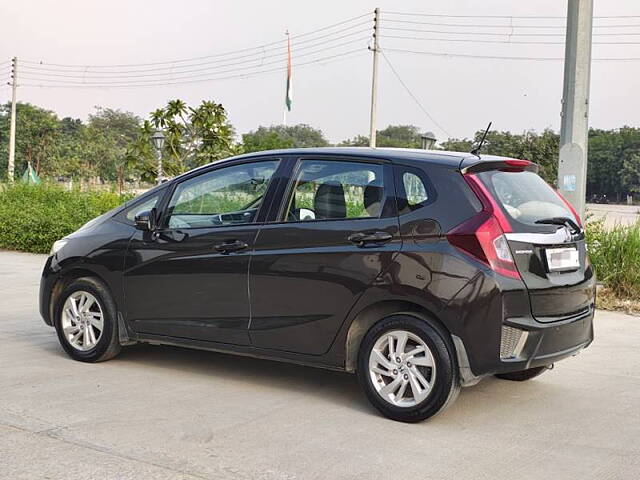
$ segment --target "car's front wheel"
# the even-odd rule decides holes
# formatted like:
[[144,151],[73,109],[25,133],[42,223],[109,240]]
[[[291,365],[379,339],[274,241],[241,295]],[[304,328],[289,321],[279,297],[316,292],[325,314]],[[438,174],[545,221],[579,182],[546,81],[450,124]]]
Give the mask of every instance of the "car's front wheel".
[[402,314],[388,317],[371,327],[363,339],[359,350],[357,371],[360,382],[368,398],[375,407],[386,416],[392,419],[407,422],[418,422],[435,415],[453,402],[460,389],[455,354],[440,332],[423,320],[409,315]]
[[116,306],[109,292],[102,282],[94,278],[86,277],[76,279],[66,286],[58,298],[55,310],[54,323],[60,343],[69,356],[77,360],[87,362],[95,362],[107,360],[118,354],[121,348],[118,337],[118,332]]

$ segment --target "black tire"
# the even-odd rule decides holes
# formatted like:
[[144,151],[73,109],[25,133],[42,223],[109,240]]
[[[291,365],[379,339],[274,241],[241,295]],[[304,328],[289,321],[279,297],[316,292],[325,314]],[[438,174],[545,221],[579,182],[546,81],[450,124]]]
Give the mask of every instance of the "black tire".
[[532,379],[540,375],[550,368],[546,366],[541,367],[536,367],[520,371],[512,372],[507,373],[495,374],[496,377],[504,380],[515,381],[524,381]]
[[[72,281],[59,295],[54,311],[54,324],[60,342],[63,348],[70,357],[76,360],[86,362],[99,362],[111,359],[117,355],[121,349],[119,341],[116,306],[111,295],[105,285],[97,279],[92,277],[83,277]],[[99,303],[103,313],[103,331],[94,347],[85,351],[78,350],[72,346],[63,331],[62,324],[62,312],[65,302],[69,296],[78,291],[85,291],[91,293]]]
[[[358,353],[357,372],[359,381],[369,401],[384,415],[393,420],[412,423],[421,421],[433,416],[442,411],[454,401],[460,390],[459,374],[455,352],[452,343],[446,339],[446,333],[431,325],[423,319],[405,314],[397,314],[388,317],[373,325],[362,340]],[[435,379],[426,398],[416,405],[407,407],[394,405],[383,399],[374,386],[369,371],[369,359],[372,349],[379,338],[386,333],[395,330],[403,330],[414,334],[424,341],[431,351],[435,363],[436,371]]]

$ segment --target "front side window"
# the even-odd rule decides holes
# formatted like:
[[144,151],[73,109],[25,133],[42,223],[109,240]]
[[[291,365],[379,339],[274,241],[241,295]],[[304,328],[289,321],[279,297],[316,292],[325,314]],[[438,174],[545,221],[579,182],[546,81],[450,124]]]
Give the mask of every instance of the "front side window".
[[143,212],[152,210],[156,205],[160,196],[159,194],[150,196],[149,198],[134,206],[129,209],[126,214],[126,217],[129,221],[134,222],[137,215]]
[[167,210],[167,224],[169,228],[201,228],[253,223],[271,179],[278,166],[279,161],[263,161],[226,167],[203,174],[180,183],[174,191]]
[[383,172],[383,165],[355,162],[312,160],[301,160],[292,183],[292,190],[285,216],[285,221],[300,221],[365,218],[380,218],[385,200]]

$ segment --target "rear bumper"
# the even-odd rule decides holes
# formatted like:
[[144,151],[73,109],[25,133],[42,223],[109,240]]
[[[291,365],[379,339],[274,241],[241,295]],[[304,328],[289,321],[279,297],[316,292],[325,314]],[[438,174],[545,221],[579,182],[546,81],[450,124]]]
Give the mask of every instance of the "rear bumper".
[[513,356],[509,358],[502,358],[500,352],[496,351],[493,361],[485,361],[483,371],[479,372],[469,360],[467,349],[474,344],[468,345],[460,338],[453,334],[453,338],[457,353],[461,382],[463,386],[469,386],[475,384],[482,377],[493,374],[500,373],[516,372],[536,367],[547,366],[571,356],[575,355],[592,343],[594,337],[593,324],[595,309],[592,305],[586,314],[576,318],[570,318],[551,324],[540,323],[531,317],[524,317],[510,318],[502,324],[511,328],[518,329],[521,333]]
[[588,311],[578,317],[570,318],[552,323],[541,323],[531,318],[511,318],[505,321],[505,325],[521,330],[525,337],[522,342],[520,350],[511,358],[501,358],[497,365],[496,373],[503,373],[524,370],[530,368],[549,365],[568,357],[575,355],[592,343],[594,337],[593,328],[593,321],[595,310],[593,304]]

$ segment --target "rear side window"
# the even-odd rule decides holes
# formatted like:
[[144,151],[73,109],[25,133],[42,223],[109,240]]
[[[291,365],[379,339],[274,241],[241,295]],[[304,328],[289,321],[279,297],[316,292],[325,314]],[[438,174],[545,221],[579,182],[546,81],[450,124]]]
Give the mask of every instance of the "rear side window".
[[398,209],[400,215],[415,211],[432,202],[435,198],[435,193],[424,171],[408,166],[397,166],[395,168]]
[[406,199],[409,206],[414,207],[422,203],[425,203],[429,199],[425,185],[422,179],[414,173],[410,172],[404,172],[402,176],[402,180],[405,192],[406,192]]
[[496,171],[489,171],[478,174],[478,176],[508,217],[514,229],[521,227],[542,226],[537,221],[554,217],[567,217],[573,219],[573,214],[555,191],[538,175],[529,171],[516,172]]
[[314,160],[300,160],[293,181],[284,220],[293,222],[301,221],[370,218],[380,218],[385,200],[383,165],[358,162]]

